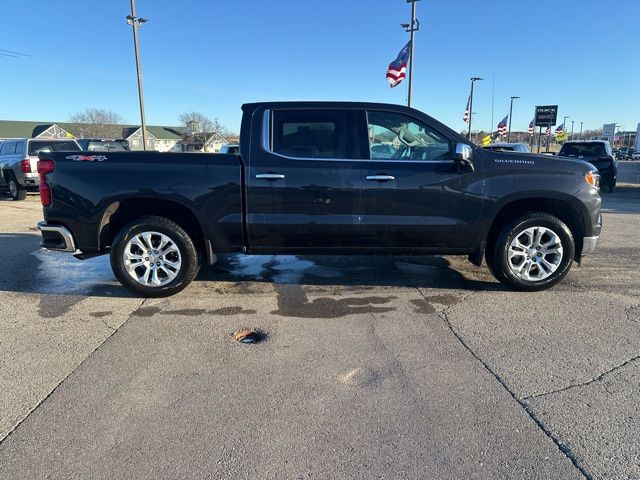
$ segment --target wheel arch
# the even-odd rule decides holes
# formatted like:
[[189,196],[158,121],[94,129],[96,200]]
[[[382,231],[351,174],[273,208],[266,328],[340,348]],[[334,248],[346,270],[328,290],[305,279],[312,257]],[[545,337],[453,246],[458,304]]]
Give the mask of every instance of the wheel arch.
[[177,201],[158,198],[137,198],[126,198],[115,200],[108,204],[104,210],[100,220],[98,237],[99,248],[102,252],[111,245],[118,232],[129,223],[144,216],[150,215],[168,218],[180,226],[188,233],[199,252],[205,251],[205,236],[202,223],[192,209]]
[[583,245],[583,239],[586,230],[585,224],[588,213],[585,208],[578,200],[571,197],[552,197],[546,196],[530,196],[510,199],[504,202],[496,208],[486,235],[486,244],[488,249],[495,241],[502,227],[514,219],[529,213],[542,212],[555,216],[565,223],[570,230],[574,238],[575,246],[574,260],[580,261]]

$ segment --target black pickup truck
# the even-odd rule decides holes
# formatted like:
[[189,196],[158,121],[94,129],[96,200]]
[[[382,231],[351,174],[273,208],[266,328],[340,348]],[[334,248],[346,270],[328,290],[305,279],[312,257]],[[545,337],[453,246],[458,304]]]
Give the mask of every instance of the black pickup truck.
[[44,248],[74,253],[79,259],[109,253],[114,273],[123,285],[144,296],[169,296],[189,285],[201,266],[214,263],[219,252],[260,254],[461,254],[479,266],[484,258],[498,280],[513,289],[533,291],[551,287],[566,275],[573,261],[594,250],[602,228],[597,170],[585,161],[480,149],[440,122],[416,110],[402,106],[367,103],[306,102],[244,104],[239,155],[142,152],[58,152],[41,154],[38,168],[45,221],[40,224]]

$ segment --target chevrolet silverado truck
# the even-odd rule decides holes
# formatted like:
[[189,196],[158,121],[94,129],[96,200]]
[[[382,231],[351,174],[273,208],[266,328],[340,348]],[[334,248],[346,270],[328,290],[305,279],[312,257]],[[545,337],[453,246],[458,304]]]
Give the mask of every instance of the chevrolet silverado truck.
[[175,294],[192,282],[200,267],[214,264],[219,253],[274,254],[431,254],[464,255],[479,266],[484,258],[495,278],[513,290],[539,291],[557,284],[580,258],[594,250],[601,230],[598,170],[586,161],[482,149],[443,124],[421,112],[404,106],[368,103],[306,102],[247,103],[243,108],[239,155],[188,153],[128,152],[41,152],[38,168],[45,221],[39,224],[44,248],[72,253],[81,259],[108,253],[115,277],[126,287],[143,296],[160,297]]

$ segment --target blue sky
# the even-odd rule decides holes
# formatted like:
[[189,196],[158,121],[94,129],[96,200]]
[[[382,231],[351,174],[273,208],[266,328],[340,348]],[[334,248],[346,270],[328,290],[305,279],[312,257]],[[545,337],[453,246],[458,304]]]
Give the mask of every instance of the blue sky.
[[[409,20],[409,5],[403,0],[242,0],[203,0],[197,1],[137,0],[138,15],[150,19],[139,32],[148,124],[176,124],[179,113],[195,110],[219,119],[231,129],[239,130],[242,103],[265,100],[354,100],[399,103],[406,102],[406,82],[391,90],[385,81],[385,70],[409,37],[399,25]],[[640,1],[634,0],[611,2],[580,0],[530,2],[518,0],[459,1],[423,0],[417,4],[422,29],[416,35],[414,86],[414,105],[459,131],[465,128],[462,118],[468,94],[470,76],[481,76],[474,105],[474,128],[490,128],[492,79],[495,74],[495,125],[507,114],[510,95],[520,96],[514,107],[513,130],[527,129],[535,105],[560,104],[559,116],[569,115],[576,123],[576,132],[582,120],[585,129],[615,122],[633,130],[640,121]],[[0,119],[65,121],[71,113],[90,107],[111,108],[131,123],[139,122],[131,30],[124,18],[129,12],[129,0],[51,2],[44,0],[3,1],[3,25],[0,31],[0,48],[30,54],[19,58],[0,57]]]

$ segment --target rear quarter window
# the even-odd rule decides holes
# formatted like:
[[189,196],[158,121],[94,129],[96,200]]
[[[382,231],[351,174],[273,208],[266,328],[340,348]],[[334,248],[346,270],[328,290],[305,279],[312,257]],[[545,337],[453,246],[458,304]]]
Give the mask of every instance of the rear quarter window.
[[81,151],[75,141],[63,141],[41,140],[34,140],[29,142],[28,153],[31,156],[37,156],[41,152],[45,153],[65,151]]

